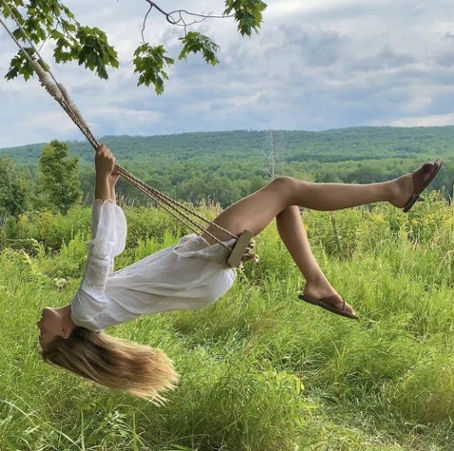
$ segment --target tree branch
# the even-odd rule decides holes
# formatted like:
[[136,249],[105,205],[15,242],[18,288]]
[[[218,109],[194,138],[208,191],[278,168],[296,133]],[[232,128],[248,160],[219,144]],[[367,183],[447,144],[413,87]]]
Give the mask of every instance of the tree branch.
[[[179,26],[184,28],[186,33],[186,28],[195,24],[202,22],[208,19],[222,19],[234,17],[234,15],[215,15],[211,13],[205,14],[191,12],[184,9],[178,9],[168,12],[164,11],[161,7],[151,0],[144,0],[150,5],[145,15],[141,32],[143,42],[145,42],[144,34],[147,20],[152,9],[154,8],[163,15],[168,23],[175,26]],[[192,21],[188,21],[186,16],[190,17]]]

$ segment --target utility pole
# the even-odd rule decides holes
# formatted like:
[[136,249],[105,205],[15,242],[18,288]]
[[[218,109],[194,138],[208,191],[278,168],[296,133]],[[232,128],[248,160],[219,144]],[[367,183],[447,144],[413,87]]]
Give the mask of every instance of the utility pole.
[[276,155],[276,152],[274,136],[274,132],[273,130],[269,130],[269,143],[270,147],[268,155],[269,167],[269,173],[271,180],[275,180]]

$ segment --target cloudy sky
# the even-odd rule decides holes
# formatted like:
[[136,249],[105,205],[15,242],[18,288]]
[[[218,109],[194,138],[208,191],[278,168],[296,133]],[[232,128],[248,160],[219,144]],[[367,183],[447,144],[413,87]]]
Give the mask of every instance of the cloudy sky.
[[[214,68],[203,63],[200,56],[193,56],[170,70],[165,93],[158,97],[151,88],[139,87],[131,65],[132,53],[141,41],[140,30],[147,7],[144,0],[66,0],[67,4],[83,24],[96,25],[105,30],[121,59],[120,69],[111,71],[109,81],[101,81],[75,64],[53,66],[54,72],[68,89],[97,136],[126,134],[144,135],[237,129],[292,129],[319,130],[352,126],[373,125],[413,126],[454,124],[454,2],[446,0],[269,0],[261,33],[250,38],[240,38],[231,19],[205,22],[195,28],[210,35],[220,46],[220,64]],[[81,139],[81,135],[60,109],[37,84],[36,80],[7,82],[0,78],[0,147],[48,141],[52,139]],[[154,13],[150,18],[145,35],[152,44],[164,43],[173,57],[179,55],[178,39],[182,31],[166,24],[163,17]],[[222,12],[223,0],[168,0],[160,3],[168,10],[179,7],[199,12]],[[4,74],[15,51],[12,43],[0,28],[0,70]],[[51,53],[44,47],[45,58]]]

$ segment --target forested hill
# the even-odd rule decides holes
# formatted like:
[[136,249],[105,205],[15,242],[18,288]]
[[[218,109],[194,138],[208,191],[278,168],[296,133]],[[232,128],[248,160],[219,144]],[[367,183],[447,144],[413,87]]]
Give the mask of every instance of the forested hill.
[[[319,132],[297,131],[235,131],[190,133],[144,137],[132,136],[103,137],[99,139],[111,148],[120,163],[147,182],[177,198],[193,202],[210,199],[220,202],[223,206],[261,187],[270,179],[273,165],[275,175],[288,175],[320,182],[368,183],[387,179],[413,169],[427,159],[442,158],[446,161],[442,171],[433,184],[433,188],[444,189],[447,196],[451,194],[454,181],[454,127],[395,128],[391,127],[364,127],[332,130]],[[18,167],[26,167],[30,175],[27,179],[37,179],[37,164],[43,144],[31,145],[0,150],[0,158],[7,157],[14,159]],[[71,154],[80,156],[82,188],[85,194],[91,193],[93,181],[93,151],[86,142],[68,142]],[[127,197],[135,198],[136,193],[125,185],[120,185],[122,193]]]
[[[324,161],[337,161],[371,159],[413,157],[417,154],[454,156],[454,126],[447,127],[427,127],[407,128],[385,127],[367,127],[340,129],[317,132],[299,131],[273,131],[276,151],[286,160],[305,161],[309,160]],[[100,139],[112,148],[119,160],[141,160],[156,156],[167,156],[173,159],[180,160],[202,157],[208,154],[227,159],[263,155],[270,149],[270,131],[226,131],[224,132],[203,132],[143,137],[139,136],[108,136]],[[10,148],[0,149],[0,157],[7,156],[21,163],[28,163],[38,161],[44,143]],[[92,150],[86,142],[73,141],[68,143],[72,153],[88,161],[92,161]]]

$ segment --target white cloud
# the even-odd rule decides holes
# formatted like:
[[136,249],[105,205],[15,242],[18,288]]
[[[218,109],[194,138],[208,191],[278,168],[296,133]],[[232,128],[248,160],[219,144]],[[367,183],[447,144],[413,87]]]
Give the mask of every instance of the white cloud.
[[[449,114],[431,115],[426,116],[408,117],[396,119],[392,121],[389,125],[403,127],[428,126],[445,126],[454,124],[454,112]],[[384,125],[378,123],[375,125]]]
[[[441,125],[453,123],[454,83],[452,75],[454,56],[454,8],[449,0],[435,0],[429,4],[410,0],[370,0],[366,2],[357,0],[270,0],[260,35],[244,38],[239,37],[232,19],[202,22],[198,29],[212,36],[220,46],[221,64],[214,68],[205,64],[200,56],[191,57],[185,62],[178,62],[170,71],[164,96],[156,97],[152,88],[138,87],[131,63],[132,53],[140,41],[140,33],[146,2],[99,0],[95,9],[91,0],[80,0],[71,4],[82,23],[98,26],[106,30],[111,41],[117,48],[121,62],[120,68],[112,71],[109,81],[102,81],[74,64],[55,67],[55,72],[68,88],[96,135],[125,134],[149,134],[204,130],[287,128],[292,129],[318,129],[360,125],[386,124]],[[26,84],[19,80],[7,83],[0,79],[0,147],[54,139],[73,139],[81,136],[34,80]],[[154,43],[164,42],[175,59],[178,55],[178,39],[182,31],[170,27],[160,15],[152,14],[144,34]],[[222,13],[224,1],[193,1],[173,0],[162,3],[169,11],[179,6],[199,11]],[[13,52],[11,43],[0,30],[0,70],[5,73]],[[42,50],[48,58],[50,48]]]

